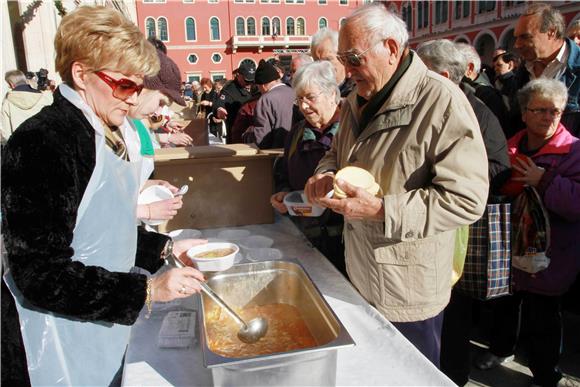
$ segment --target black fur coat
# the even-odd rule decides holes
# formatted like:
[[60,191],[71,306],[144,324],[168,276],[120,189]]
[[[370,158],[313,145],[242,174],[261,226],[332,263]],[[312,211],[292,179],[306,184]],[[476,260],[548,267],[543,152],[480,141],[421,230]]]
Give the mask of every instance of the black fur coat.
[[[78,208],[95,165],[95,132],[81,112],[56,91],[53,104],[22,124],[11,137],[3,150],[1,199],[2,215],[2,232],[7,252],[7,259],[16,285],[27,300],[34,305],[53,313],[88,321],[101,321],[129,325],[135,323],[146,297],[146,276],[139,274],[112,272],[96,266],[86,266],[80,262],[71,260],[73,253],[71,246]],[[2,385],[18,385],[29,384],[17,313],[12,296],[2,282]],[[139,228],[136,264],[154,273],[161,265],[160,253],[167,240],[165,236]]]

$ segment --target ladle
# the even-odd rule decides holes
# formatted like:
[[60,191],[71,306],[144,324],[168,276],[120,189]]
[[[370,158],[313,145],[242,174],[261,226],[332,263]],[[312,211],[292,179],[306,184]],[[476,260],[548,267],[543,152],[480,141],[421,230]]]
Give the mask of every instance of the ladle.
[[265,335],[268,329],[268,325],[267,320],[261,317],[254,318],[247,323],[236,314],[205,282],[199,282],[203,291],[214,301],[226,310],[235,321],[241,326],[237,335],[242,342],[250,344],[256,342]]
[[[267,320],[261,317],[257,317],[251,320],[247,323],[214,292],[205,282],[198,281],[202,289],[212,300],[225,309],[232,318],[241,326],[237,335],[242,342],[249,344],[256,342],[266,334],[268,329],[268,324]],[[171,253],[168,258],[170,258],[173,262],[174,266],[179,267],[187,267],[175,254]]]

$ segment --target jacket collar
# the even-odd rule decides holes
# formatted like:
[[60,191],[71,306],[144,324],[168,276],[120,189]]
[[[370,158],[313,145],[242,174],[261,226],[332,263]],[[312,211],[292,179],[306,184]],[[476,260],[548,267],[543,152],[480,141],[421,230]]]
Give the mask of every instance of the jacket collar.
[[30,85],[26,84],[20,84],[22,85],[18,85],[11,90],[14,91],[29,92],[34,93],[40,93],[42,92],[38,90],[31,87]]
[[[367,138],[377,130],[370,127],[385,129],[397,126],[408,125],[411,120],[412,111],[406,107],[416,104],[421,90],[421,84],[425,82],[428,69],[415,52],[410,51],[409,55],[412,55],[409,67],[399,80],[389,96],[374,116],[374,119],[370,121],[367,129],[359,135],[358,140],[361,141]],[[356,112],[358,108],[356,88],[346,99],[347,104],[352,112]],[[359,118],[356,114],[352,114],[352,122],[355,127],[352,132],[358,134]]]
[[[560,123],[553,136],[549,140],[533,157],[550,154],[565,154],[569,153],[571,147],[574,142],[578,141],[578,139],[571,135],[565,127]],[[518,146],[523,136],[528,132],[524,129],[514,135],[508,142],[508,154],[513,155],[519,153]]]
[[576,72],[580,70],[580,47],[567,37],[565,40],[565,44],[567,44],[569,49],[569,54],[567,64],[567,71]]

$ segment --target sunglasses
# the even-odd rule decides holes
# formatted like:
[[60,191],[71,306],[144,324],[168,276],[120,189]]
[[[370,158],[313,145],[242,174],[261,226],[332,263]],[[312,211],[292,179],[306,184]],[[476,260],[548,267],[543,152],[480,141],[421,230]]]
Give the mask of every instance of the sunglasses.
[[122,78],[117,80],[100,71],[93,72],[102,80],[112,89],[112,93],[114,97],[124,101],[126,100],[136,93],[139,95],[144,87],[145,86],[136,84],[135,82],[126,78]]
[[344,66],[357,67],[361,66],[363,57],[370,49],[374,48],[377,44],[382,43],[382,40],[370,46],[365,50],[360,53],[354,53],[350,52],[342,54],[338,53],[337,56],[338,61]]

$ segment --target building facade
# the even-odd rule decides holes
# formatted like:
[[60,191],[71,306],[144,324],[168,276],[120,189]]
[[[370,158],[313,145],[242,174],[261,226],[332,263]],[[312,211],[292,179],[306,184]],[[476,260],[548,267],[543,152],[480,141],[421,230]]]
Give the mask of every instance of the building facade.
[[338,30],[342,20],[360,5],[372,1],[366,0],[137,0],[136,4],[137,24],[147,36],[155,36],[166,44],[169,56],[178,64],[188,82],[206,77],[215,80],[221,78],[231,78],[232,71],[244,62],[256,66],[261,59],[278,57],[284,64],[288,64],[293,54],[309,51],[310,37],[321,28],[326,27]]
[[[372,2],[366,0],[138,0],[135,4],[138,25],[146,35],[159,37],[166,44],[169,54],[183,72],[184,78],[190,81],[207,77],[212,79],[231,78],[231,72],[245,62],[256,67],[260,59],[266,59],[276,56],[286,65],[296,53],[308,51],[311,36],[323,26],[338,30],[342,20],[360,5]],[[484,63],[490,63],[492,54],[496,47],[513,48],[513,30],[518,17],[525,9],[527,1],[407,1],[383,1],[384,5],[402,17],[407,24],[412,48],[426,40],[444,38],[468,43],[474,45],[482,57]],[[561,11],[568,25],[580,16],[580,1],[550,1],[552,5]]]
[[[413,48],[422,42],[434,39],[449,39],[454,41],[468,43],[474,46],[482,58],[482,62],[490,65],[493,52],[497,46],[512,50],[514,42],[513,31],[518,18],[524,11],[529,1],[390,1],[388,6],[400,15],[406,23],[410,34],[410,43]],[[560,10],[564,17],[567,26],[580,17],[580,2],[576,0],[570,1],[549,1],[550,5]]]

